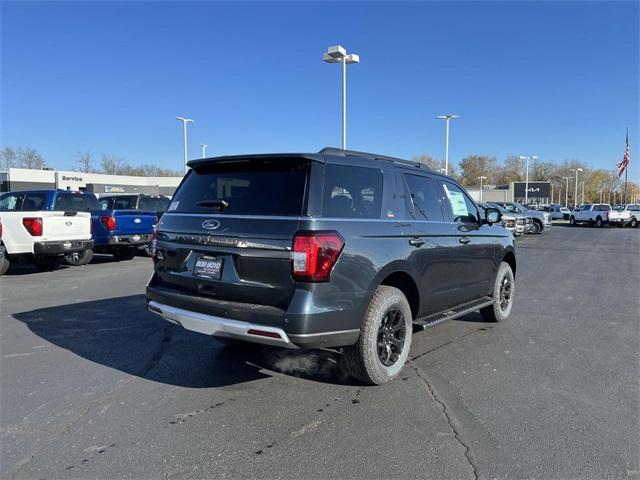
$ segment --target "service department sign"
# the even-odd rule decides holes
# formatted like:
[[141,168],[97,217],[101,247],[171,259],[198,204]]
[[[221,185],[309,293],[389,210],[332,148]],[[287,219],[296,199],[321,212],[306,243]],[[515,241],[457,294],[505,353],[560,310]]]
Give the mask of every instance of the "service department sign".
[[[528,182],[528,198],[550,198],[550,182]],[[526,182],[514,182],[514,198],[525,198],[525,190]]]

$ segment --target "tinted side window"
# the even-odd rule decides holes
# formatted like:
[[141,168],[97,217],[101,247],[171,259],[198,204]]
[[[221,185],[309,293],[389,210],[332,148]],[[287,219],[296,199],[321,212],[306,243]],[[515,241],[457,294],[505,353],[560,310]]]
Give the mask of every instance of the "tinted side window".
[[463,192],[459,187],[454,184],[447,182],[442,182],[443,189],[445,190],[446,197],[451,208],[452,216],[454,222],[473,223],[479,223],[479,218],[477,209],[475,205]]
[[12,194],[7,194],[0,197],[0,211],[18,211],[21,205],[22,201],[22,194],[18,193],[14,193]]
[[371,168],[326,164],[325,169],[323,200],[323,216],[339,218],[380,218],[381,212],[383,177],[381,170]]
[[21,210],[24,211],[39,211],[44,209],[46,201],[47,195],[46,193],[27,193],[24,197]]
[[139,201],[139,206],[137,207],[141,210],[160,211],[165,211],[168,207],[169,203],[169,199],[164,197],[141,197]]
[[438,187],[431,178],[408,174],[402,174],[405,180],[410,193],[410,215],[417,220],[440,221],[444,220],[438,193]]

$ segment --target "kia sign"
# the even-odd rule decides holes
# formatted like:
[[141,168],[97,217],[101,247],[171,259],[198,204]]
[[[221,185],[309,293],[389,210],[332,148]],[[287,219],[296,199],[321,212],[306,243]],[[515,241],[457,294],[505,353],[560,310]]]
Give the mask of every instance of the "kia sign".
[[[528,198],[550,198],[550,182],[528,182]],[[514,198],[525,198],[525,182],[513,182],[514,194]]]

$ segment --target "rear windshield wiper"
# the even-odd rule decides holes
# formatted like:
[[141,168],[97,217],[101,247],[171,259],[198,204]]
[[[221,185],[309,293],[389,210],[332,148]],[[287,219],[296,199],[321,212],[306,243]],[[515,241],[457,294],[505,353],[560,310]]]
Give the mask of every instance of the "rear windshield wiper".
[[196,205],[208,208],[217,208],[221,211],[222,211],[227,208],[228,208],[229,204],[227,201],[220,199],[216,200],[204,200],[196,202]]

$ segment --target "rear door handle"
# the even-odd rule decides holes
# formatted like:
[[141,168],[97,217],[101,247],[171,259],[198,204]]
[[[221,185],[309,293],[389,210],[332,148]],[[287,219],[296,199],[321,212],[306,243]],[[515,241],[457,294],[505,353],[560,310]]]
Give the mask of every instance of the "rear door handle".
[[460,237],[459,239],[459,243],[465,245],[469,243],[470,241],[471,240],[467,237]]
[[409,240],[409,244],[413,246],[418,247],[422,246],[425,242],[425,241],[419,238],[413,238]]

